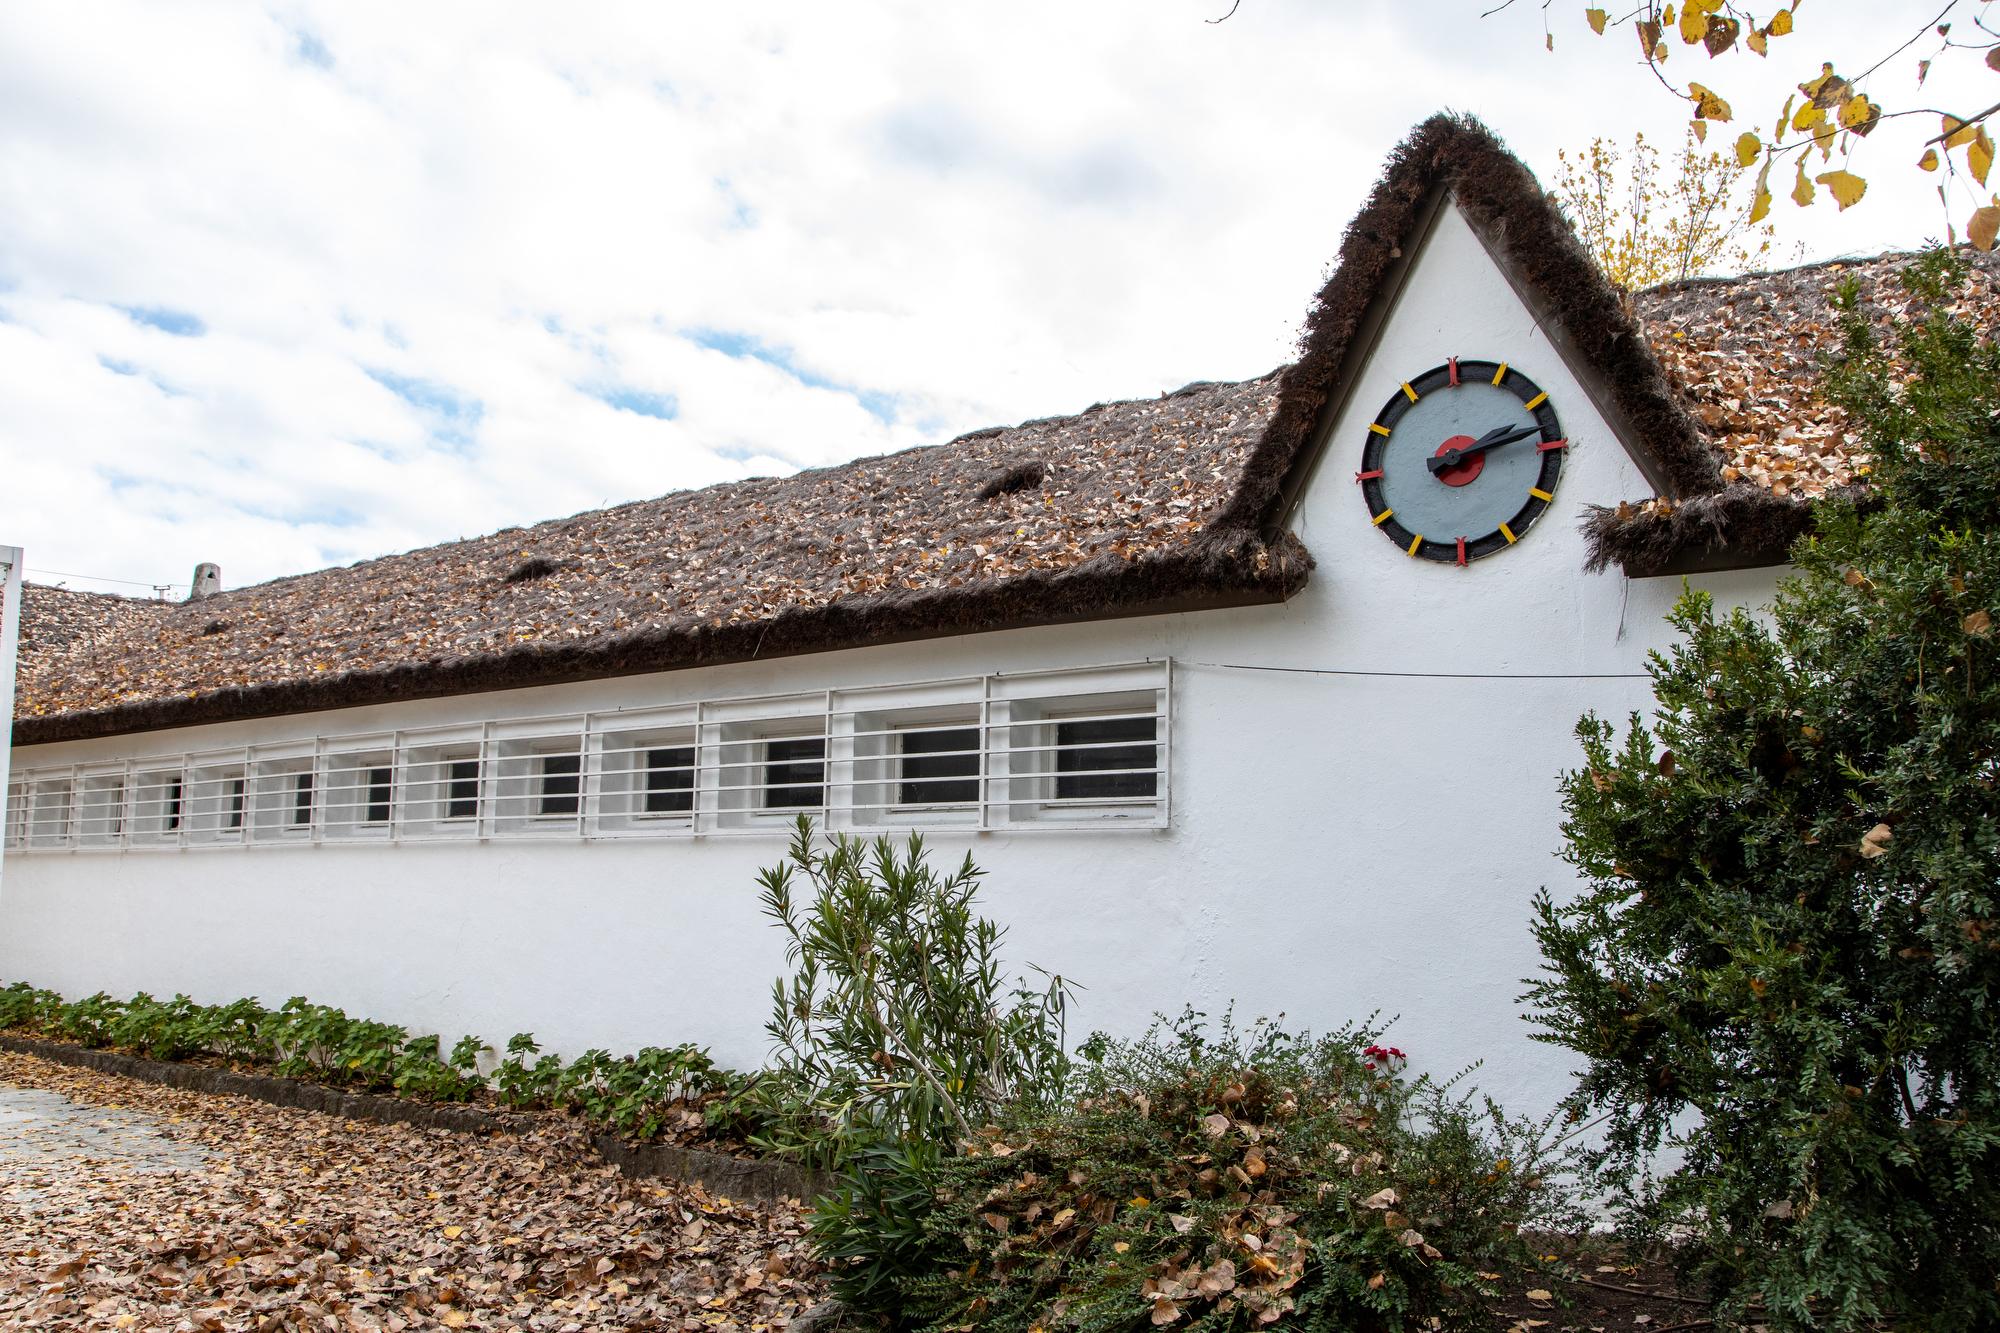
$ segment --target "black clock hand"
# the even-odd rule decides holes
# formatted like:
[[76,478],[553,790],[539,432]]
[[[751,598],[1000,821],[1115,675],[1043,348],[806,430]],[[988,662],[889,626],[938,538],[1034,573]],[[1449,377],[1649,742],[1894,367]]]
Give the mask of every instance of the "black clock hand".
[[1435,455],[1426,460],[1426,466],[1434,474],[1458,465],[1473,455],[1519,441],[1539,433],[1541,427],[1536,424],[1514,429],[1502,426],[1488,432],[1470,445]]

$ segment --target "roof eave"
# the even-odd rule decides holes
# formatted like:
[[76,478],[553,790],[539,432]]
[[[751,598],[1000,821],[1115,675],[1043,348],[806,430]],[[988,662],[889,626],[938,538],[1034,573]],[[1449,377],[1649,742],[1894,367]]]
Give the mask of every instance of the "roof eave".
[[1038,578],[1013,578],[976,589],[933,590],[826,605],[762,620],[668,632],[645,631],[579,645],[524,644],[507,652],[455,662],[430,662],[214,691],[177,698],[14,720],[13,745],[34,746],[169,729],[638,675],[996,631],[1284,602],[1303,588],[1314,561],[1301,543],[1289,535],[1269,544],[1241,534],[1212,534],[1186,550],[1137,561],[1103,561]]

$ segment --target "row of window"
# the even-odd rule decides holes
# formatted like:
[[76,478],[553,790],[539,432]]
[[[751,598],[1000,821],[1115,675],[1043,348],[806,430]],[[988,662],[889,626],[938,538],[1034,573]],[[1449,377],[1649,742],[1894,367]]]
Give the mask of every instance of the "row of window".
[[962,680],[299,740],[230,750],[18,770],[7,790],[6,846],[34,850],[504,837],[603,837],[694,834],[781,828],[803,812],[832,828],[1078,826],[1116,822],[1158,827],[1166,822],[1169,667],[1159,663]]

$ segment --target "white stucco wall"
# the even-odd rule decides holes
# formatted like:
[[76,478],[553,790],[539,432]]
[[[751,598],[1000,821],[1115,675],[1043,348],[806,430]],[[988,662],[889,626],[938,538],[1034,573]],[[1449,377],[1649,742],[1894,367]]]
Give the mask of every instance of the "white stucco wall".
[[[1173,822],[1166,830],[935,834],[931,842],[950,859],[969,849],[989,872],[985,908],[1010,926],[1009,956],[1059,971],[1085,986],[1075,1030],[1138,1031],[1156,1009],[1275,1015],[1318,1030],[1381,1010],[1418,1067],[1447,1072],[1483,1059],[1477,1083],[1519,1111],[1546,1110],[1568,1087],[1561,1055],[1529,1042],[1515,1001],[1536,963],[1526,910],[1536,889],[1573,882],[1559,859],[1557,775],[1575,762],[1574,723],[1586,709],[1621,717],[1650,698],[1636,673],[1668,633],[1661,619],[1680,582],[1583,574],[1582,507],[1649,493],[1638,472],[1454,210],[1445,210],[1336,428],[1334,452],[1301,503],[1295,526],[1320,563],[1307,589],[1286,605],[999,633],[649,676],[37,748],[16,763],[78,762],[132,753],[252,744],[309,734],[1168,657],[1175,660]],[[500,1041],[522,1029],[565,1051],[699,1040],[737,1066],[761,1061],[770,982],[782,965],[779,937],[758,915],[754,871],[781,855],[777,835],[622,843],[348,846],[161,852],[11,854],[0,912],[0,976],[81,992],[186,991],[204,1000],[301,993],[377,1017]],[[1403,379],[1452,355],[1506,359],[1550,390],[1574,446],[1553,508],[1519,546],[1465,569],[1408,559],[1370,526],[1351,477],[1366,424]],[[1768,602],[1769,571],[1700,578],[1724,605]]]

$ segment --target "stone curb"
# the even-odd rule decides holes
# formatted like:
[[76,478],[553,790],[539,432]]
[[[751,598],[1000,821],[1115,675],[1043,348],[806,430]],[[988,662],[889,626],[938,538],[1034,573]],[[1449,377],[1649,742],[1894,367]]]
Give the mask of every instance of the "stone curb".
[[831,1188],[834,1178],[824,1173],[811,1171],[786,1162],[741,1158],[668,1144],[632,1145],[607,1132],[592,1136],[598,1153],[628,1176],[672,1178],[699,1183],[709,1194],[730,1198],[768,1201],[792,1197],[808,1203]]
[[[478,1134],[517,1132],[530,1127],[532,1116],[468,1105],[432,1103],[370,1093],[349,1092],[299,1080],[155,1060],[104,1050],[1,1034],[0,1049],[190,1091],[225,1094],[367,1122]],[[698,1185],[716,1196],[761,1201],[794,1198],[808,1202],[829,1187],[830,1177],[786,1163],[741,1158],[670,1145],[630,1145],[608,1132],[591,1136],[598,1154],[628,1177],[669,1177]]]

